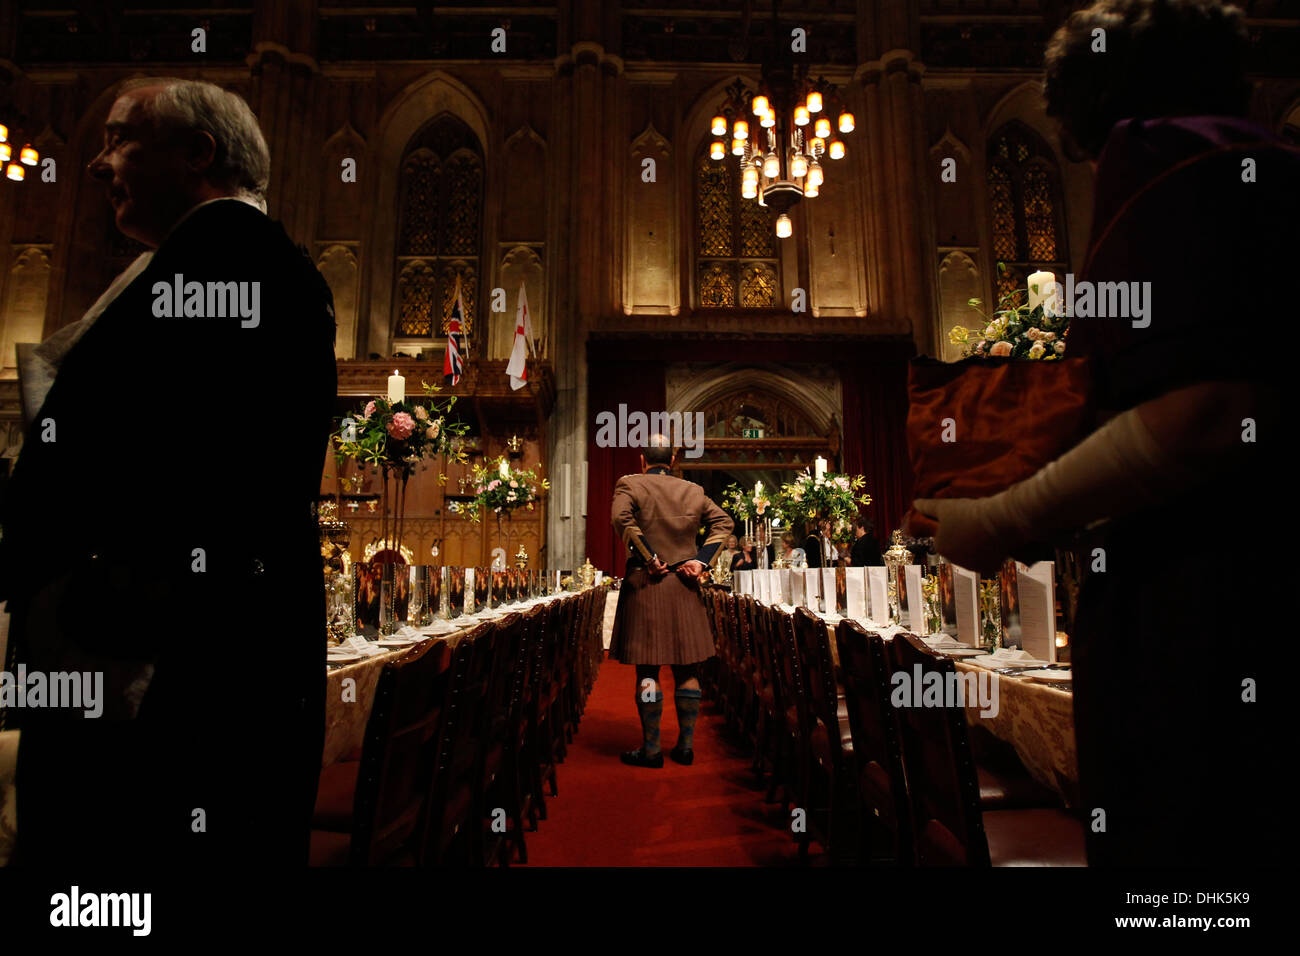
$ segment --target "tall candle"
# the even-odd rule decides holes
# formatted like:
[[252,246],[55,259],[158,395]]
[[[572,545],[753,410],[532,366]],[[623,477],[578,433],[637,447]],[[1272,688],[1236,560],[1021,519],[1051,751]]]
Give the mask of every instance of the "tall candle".
[[507,461],[503,459],[499,465],[499,474],[502,480],[508,480],[509,476],[509,466]]
[[763,488],[762,482],[757,480],[755,487],[755,497],[761,495]]
[[390,404],[394,404],[404,401],[405,395],[405,378],[395,370],[394,374],[388,377],[388,400]]
[[827,461],[823,456],[818,456],[815,460],[815,478],[819,479],[825,476],[827,469]]
[[1027,280],[1028,288],[1028,305],[1031,311],[1054,293],[1055,276],[1052,272],[1039,271],[1030,275]]

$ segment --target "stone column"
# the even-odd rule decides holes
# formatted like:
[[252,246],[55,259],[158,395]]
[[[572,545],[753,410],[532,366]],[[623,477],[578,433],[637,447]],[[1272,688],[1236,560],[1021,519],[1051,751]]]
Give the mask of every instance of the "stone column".
[[859,0],[859,66],[855,75],[863,103],[858,150],[865,153],[858,167],[867,185],[868,258],[873,260],[870,310],[882,320],[909,322],[918,352],[936,354],[936,270],[928,176],[926,133],[921,78],[925,70],[915,51],[919,48],[919,25],[909,0]]

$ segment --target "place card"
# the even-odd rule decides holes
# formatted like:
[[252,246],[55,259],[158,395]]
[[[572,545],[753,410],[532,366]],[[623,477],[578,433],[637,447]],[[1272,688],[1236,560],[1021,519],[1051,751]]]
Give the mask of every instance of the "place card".
[[779,569],[774,572],[777,580],[777,585],[774,594],[774,604],[792,604],[792,574],[791,569]]
[[953,566],[945,560],[940,560],[935,569],[936,584],[941,615],[941,632],[955,638],[958,636],[953,571]]
[[473,614],[478,614],[490,608],[491,585],[492,581],[490,568],[475,566],[473,570],[473,586],[471,590],[468,574],[469,570],[467,567],[467,610]]
[[753,572],[749,570],[738,570],[733,574],[734,590],[737,595],[747,595],[752,594],[752,576]]
[[922,635],[928,633],[927,628],[923,587],[923,569],[921,565],[912,564],[902,567],[903,592],[900,596],[900,615],[904,624],[915,634]]
[[1030,566],[1017,562],[1016,574],[1021,633],[1021,648],[1026,651],[1035,659],[1056,663],[1055,632],[1056,628],[1055,599],[1055,573],[1054,562],[1043,561]]
[[770,569],[762,569],[754,571],[757,587],[757,597],[761,603],[769,605],[773,603],[772,598],[772,579],[773,575]]
[[448,569],[444,566],[430,567],[427,601],[428,607],[434,620],[440,619],[445,620],[447,616],[447,593]]
[[842,616],[847,612],[847,568],[836,565],[835,570],[835,613]]
[[805,577],[803,571],[798,569],[793,569],[790,575],[790,597],[787,603],[794,607],[802,606],[806,606],[805,595]]
[[602,570],[598,570],[595,572],[594,583],[597,587],[602,584],[604,579],[604,573]]
[[1006,558],[998,574],[1001,627],[1001,647],[1021,648],[1022,633],[1018,592],[1018,568],[1020,563],[1010,558]]
[[845,575],[845,615],[854,620],[861,622],[869,618],[868,610],[867,581],[867,567],[850,567],[844,569]]
[[866,570],[869,602],[869,616],[871,620],[879,624],[886,624],[891,623],[891,617],[888,596],[888,583],[887,568],[883,566],[868,566]]
[[813,568],[799,570],[804,582],[803,601],[801,605],[815,612],[820,611],[820,586],[821,578],[820,569]]
[[355,590],[354,606],[357,619],[355,629],[357,634],[367,636],[378,636],[380,624],[382,565],[366,562],[357,562],[353,567]]
[[472,569],[467,569],[463,567],[450,567],[449,572],[448,597],[448,620],[455,620],[465,613],[467,585],[466,576]]
[[[957,629],[956,638],[962,644],[973,647],[982,647],[979,599],[979,575],[955,565],[949,565],[951,572],[955,616]],[[947,611],[945,606],[945,625]]]
[[509,571],[503,568],[490,570],[490,586],[488,598],[488,608],[498,608],[510,603],[509,592]]
[[835,613],[835,605],[836,583],[835,567],[820,567],[819,595],[821,599],[821,609],[823,614],[830,615]]
[[429,583],[436,569],[426,565],[414,565],[409,568],[410,586],[410,595],[407,622],[419,628],[430,623],[432,616],[429,604],[430,587]]

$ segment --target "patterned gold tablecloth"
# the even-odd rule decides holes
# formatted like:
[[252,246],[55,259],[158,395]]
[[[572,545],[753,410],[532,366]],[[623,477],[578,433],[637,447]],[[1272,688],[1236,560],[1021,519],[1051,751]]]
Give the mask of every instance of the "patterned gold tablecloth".
[[6,865],[12,853],[14,840],[16,833],[16,789],[14,785],[16,767],[19,732],[15,730],[0,732],[0,866]]

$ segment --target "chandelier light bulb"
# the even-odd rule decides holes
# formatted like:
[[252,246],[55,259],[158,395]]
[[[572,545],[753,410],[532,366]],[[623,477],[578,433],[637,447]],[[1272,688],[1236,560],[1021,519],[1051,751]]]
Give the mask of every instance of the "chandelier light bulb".
[[769,102],[767,97],[762,95],[756,95],[752,102],[752,112],[760,117],[767,113],[769,109]]
[[724,158],[725,154],[724,144],[720,141],[716,140],[711,143],[710,150],[710,155],[713,160],[720,160]]
[[23,181],[25,173],[21,166],[16,163],[9,163],[7,167],[6,174],[7,178],[14,181]]
[[792,234],[792,223],[788,215],[782,213],[777,219],[775,224],[777,238],[789,238]]
[[761,115],[760,125],[765,128],[770,128],[775,126],[776,120],[775,113],[773,110],[769,110]]
[[726,132],[726,118],[720,115],[712,117],[711,133],[715,136],[724,136]]
[[0,124],[0,143],[7,142],[8,140],[8,135],[9,131],[7,126]]
[[763,175],[771,179],[776,178],[780,172],[780,164],[775,152],[769,152],[765,158],[763,168]]
[[815,187],[819,187],[824,181],[824,173],[822,167],[814,160],[811,165],[807,168],[808,180],[809,184]]
[[825,117],[820,117],[815,121],[814,128],[815,136],[823,139],[830,136],[831,132],[831,124],[829,119]]
[[847,133],[853,131],[854,127],[854,118],[852,113],[848,112],[844,112],[839,115],[838,122],[838,128],[841,133]]
[[794,121],[797,126],[806,126],[810,121],[810,115],[806,106],[800,105],[795,108],[794,115]]
[[845,146],[843,142],[837,139],[835,139],[830,142],[829,153],[830,157],[835,160],[841,159],[845,154]]
[[750,183],[757,184],[759,177],[759,171],[757,167],[753,165],[746,165],[742,172],[742,183]]
[[796,153],[793,158],[791,164],[791,175],[795,178],[801,178],[809,173],[809,167],[807,159],[802,153]]
[[747,120],[741,119],[737,119],[734,124],[733,133],[733,138],[744,140],[748,139],[749,133],[749,124]]
[[754,199],[757,195],[757,184],[753,181],[747,180],[742,183],[742,198],[747,199]]
[[0,164],[6,163],[10,160],[12,153],[12,149],[6,141],[5,143],[0,143]]
[[808,111],[813,113],[820,112],[823,107],[823,103],[822,94],[818,91],[814,90],[809,92],[807,99],[807,107]]
[[803,192],[804,198],[814,198],[818,196],[819,191],[817,187],[810,184],[806,184]]
[[825,140],[820,137],[813,137],[809,143],[809,151],[810,155],[817,156],[821,155],[825,152],[826,146]]
[[27,143],[20,152],[20,160],[24,165],[35,166],[38,161],[38,152]]
[[746,149],[746,141],[742,139],[736,138],[731,141],[731,151],[734,156],[744,156]]

